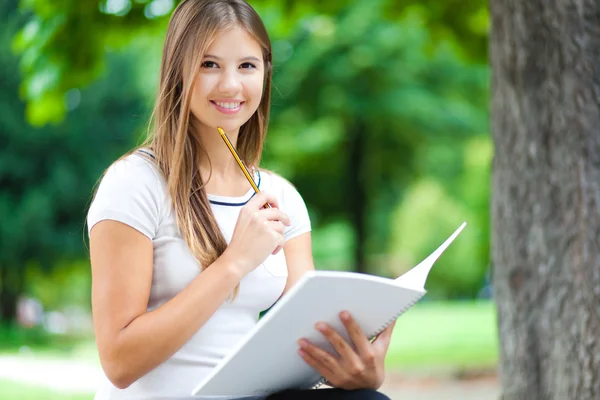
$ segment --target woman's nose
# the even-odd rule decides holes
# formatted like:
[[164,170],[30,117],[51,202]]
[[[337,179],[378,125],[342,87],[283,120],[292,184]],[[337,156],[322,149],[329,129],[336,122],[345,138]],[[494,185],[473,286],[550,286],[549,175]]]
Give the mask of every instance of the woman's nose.
[[237,71],[224,71],[219,82],[219,91],[226,93],[237,93],[241,88],[241,83],[240,78],[237,73]]

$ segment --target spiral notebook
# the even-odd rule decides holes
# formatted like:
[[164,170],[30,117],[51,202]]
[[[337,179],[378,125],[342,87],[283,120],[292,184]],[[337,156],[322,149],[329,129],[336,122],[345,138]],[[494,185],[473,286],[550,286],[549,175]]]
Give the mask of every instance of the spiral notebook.
[[371,275],[338,271],[310,271],[259,321],[255,327],[217,367],[193,390],[192,395],[209,398],[239,398],[265,395],[289,388],[317,388],[323,381],[322,377],[304,362],[297,352],[298,348],[297,339],[304,338],[335,354],[331,345],[315,328],[315,324],[320,321],[328,323],[347,340],[350,340],[339,318],[339,311],[346,310],[351,313],[368,337],[373,338],[422,298],[426,292],[424,286],[429,272],[436,261],[467,224],[463,223],[442,245],[418,265],[395,280]]

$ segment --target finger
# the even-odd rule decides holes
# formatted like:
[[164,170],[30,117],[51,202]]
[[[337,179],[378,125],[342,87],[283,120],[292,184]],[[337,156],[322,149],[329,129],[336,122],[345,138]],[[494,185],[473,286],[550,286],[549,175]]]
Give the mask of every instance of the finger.
[[317,324],[317,328],[327,339],[332,345],[336,351],[344,361],[351,365],[356,365],[354,364],[360,363],[360,358],[358,355],[347,341],[333,329],[326,324],[322,323]]
[[277,232],[273,232],[273,235],[275,235],[275,237],[274,239],[276,240],[275,245],[276,245],[271,254],[275,255],[276,254],[282,249],[285,243],[285,239],[283,235]]
[[276,236],[277,234],[277,247],[273,250],[272,254],[274,255],[278,253],[283,247],[285,243],[285,238],[283,234],[278,233],[274,233]]
[[392,324],[387,327],[382,331],[378,334],[376,340],[381,340],[390,339],[392,335],[392,333],[397,321],[394,321]]
[[260,217],[270,221],[281,221],[284,225],[289,226],[291,222],[289,216],[285,213],[279,209],[275,208],[268,209],[263,209],[257,212]]
[[335,356],[324,350],[314,345],[305,339],[302,339],[297,342],[301,347],[299,351],[300,356],[324,377],[330,382],[335,385],[338,382],[344,382],[348,378],[347,373],[342,367]]
[[339,378],[337,377],[335,372],[329,369],[310,354],[303,349],[299,349],[298,353],[303,360],[311,367],[329,382],[336,387],[337,382],[339,382]]
[[286,227],[284,224],[278,221],[265,221],[266,224],[272,229],[279,234],[282,235],[284,234]]
[[321,365],[334,372],[343,370],[338,360],[335,356],[324,350],[314,345],[305,339],[298,340],[298,343],[302,350],[313,358]]
[[393,323],[386,328],[378,335],[377,336],[373,343],[381,347],[385,350],[387,351],[388,348],[391,341],[393,330],[396,324],[396,320]]
[[248,202],[245,207],[253,211],[261,209],[268,203],[275,208],[279,208],[279,204],[277,199],[274,194],[268,192],[262,191],[255,194]]
[[368,339],[358,324],[347,311],[340,312],[340,318],[347,331],[352,342],[356,348],[358,353],[359,357],[364,360],[366,358],[371,358],[371,354],[370,343]]

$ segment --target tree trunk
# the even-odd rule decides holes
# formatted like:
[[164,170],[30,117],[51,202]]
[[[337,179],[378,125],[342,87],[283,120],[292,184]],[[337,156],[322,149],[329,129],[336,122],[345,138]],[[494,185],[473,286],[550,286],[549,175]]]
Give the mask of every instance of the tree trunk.
[[365,264],[366,232],[366,222],[367,200],[365,182],[363,175],[365,171],[364,159],[366,127],[361,123],[356,122],[349,128],[349,163],[347,171],[348,175],[347,201],[349,202],[350,217],[354,229],[355,237],[354,257],[355,271],[365,273],[367,269]]
[[14,270],[11,271],[7,266],[0,266],[0,324],[11,324],[15,322],[17,310],[17,303],[19,296],[22,292],[24,284],[24,274],[22,271]]
[[494,269],[494,289],[497,305],[501,353],[500,370],[503,399],[591,400],[600,398],[600,57],[600,29],[599,4],[597,0],[531,0],[527,1],[491,0],[492,123],[491,127],[495,146],[492,181],[492,258]]

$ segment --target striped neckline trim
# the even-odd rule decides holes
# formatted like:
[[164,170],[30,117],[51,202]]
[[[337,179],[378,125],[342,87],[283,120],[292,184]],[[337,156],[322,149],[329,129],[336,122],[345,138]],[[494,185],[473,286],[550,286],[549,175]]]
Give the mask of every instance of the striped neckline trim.
[[[222,196],[207,194],[210,203],[214,205],[225,206],[237,206],[237,207],[246,205],[256,194],[251,188],[250,191],[243,196],[237,197],[232,197]],[[137,151],[146,155],[150,157],[155,161],[155,157],[153,153],[147,150],[143,149],[138,149]],[[256,185],[260,190],[261,180],[261,175],[259,170],[257,170],[257,180]],[[251,191],[251,195],[247,199],[242,201],[238,201],[238,199],[242,199],[247,197]]]

